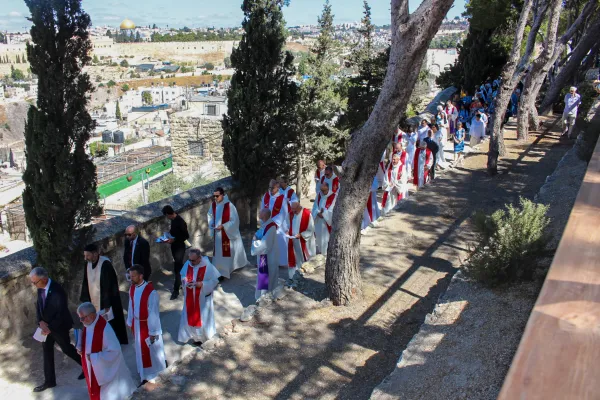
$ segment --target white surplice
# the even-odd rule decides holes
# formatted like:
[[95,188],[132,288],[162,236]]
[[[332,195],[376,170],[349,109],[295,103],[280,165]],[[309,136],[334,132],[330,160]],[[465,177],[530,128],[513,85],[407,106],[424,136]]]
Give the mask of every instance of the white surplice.
[[295,273],[302,265],[306,261],[316,254],[315,234],[314,221],[312,215],[308,214],[309,219],[307,229],[300,233],[300,227],[303,213],[305,209],[304,209],[298,214],[294,214],[292,222],[292,234],[289,236],[293,236],[300,234],[305,241],[308,254],[308,259],[305,259],[302,248],[301,239],[291,239],[293,244],[296,266],[288,269],[290,279],[292,279]]
[[258,287],[255,291],[255,298],[258,299],[263,295],[274,290],[279,285],[279,261],[277,239],[277,229],[274,227],[269,229],[265,236],[264,229],[273,221],[270,219],[265,222],[261,222],[261,227],[257,232],[251,246],[251,254],[257,257],[257,266],[260,266],[260,259],[261,255],[267,255],[267,261],[269,280],[268,289],[259,290]]
[[[396,205],[398,201],[398,197],[402,199],[408,196],[407,181],[407,175],[405,166],[400,160],[397,165],[390,164],[386,172],[384,184],[383,188],[387,195],[384,192],[385,200],[385,205],[382,201],[382,212],[384,215],[390,212]],[[400,178],[398,178],[398,174],[400,174]]]
[[[425,175],[425,165],[430,169],[433,164],[433,154],[427,149],[421,148],[418,155],[418,159],[416,158],[417,165],[415,167],[417,170],[418,181],[417,182],[417,187],[419,188],[423,187],[426,182]],[[428,157],[426,156],[429,151],[430,156]]]
[[188,260],[181,270],[181,278],[184,296],[183,308],[181,316],[178,336],[178,340],[185,343],[191,338],[194,342],[199,341],[204,342],[210,339],[216,333],[216,329],[214,317],[213,296],[213,291],[218,284],[219,272],[214,265],[210,263],[209,258],[204,255],[198,265],[193,266],[193,276],[196,280],[198,272],[201,267],[206,266],[205,274],[202,281],[203,285],[199,294],[199,298],[195,298],[194,301],[200,301],[200,309],[202,326],[198,327],[188,326],[187,309],[186,302],[188,293],[186,287],[188,266],[192,265]]
[[[331,227],[336,199],[336,193],[329,192],[327,195],[319,194],[313,206],[312,213],[314,224],[316,240],[316,253],[326,255],[330,235],[328,227]],[[319,217],[319,212],[321,212],[322,217]],[[329,200],[330,201],[329,208],[327,205]],[[333,195],[333,199],[330,199]]]
[[321,169],[318,169],[316,170],[314,178],[315,182],[315,193],[318,194],[320,190],[321,180],[322,177],[325,176],[325,168]]
[[[276,202],[280,195],[283,197],[282,207],[279,213],[271,216],[272,220],[278,225],[278,232],[277,237],[279,260],[280,266],[287,266],[288,262],[287,257],[287,241],[286,234],[289,228],[288,226],[289,220],[288,213],[288,209],[286,205],[286,200],[281,191],[274,195],[270,195],[269,208],[272,213]],[[261,209],[264,208],[266,193],[261,200]]]
[[420,125],[417,132],[419,142],[423,141],[428,135],[428,131],[430,130],[429,126],[424,126]]
[[151,380],[157,377],[159,373],[166,368],[164,348],[160,317],[159,296],[155,289],[150,294],[148,298],[148,318],[147,320],[149,336],[159,336],[157,340],[149,346],[150,354],[152,365],[144,369],[142,361],[142,354],[140,334],[140,311],[142,295],[148,284],[145,280],[144,283],[135,287],[134,296],[134,306],[132,311],[132,305],[130,300],[128,312],[127,325],[131,328],[133,327],[136,355],[137,369],[140,376],[141,380]]
[[89,261],[87,263],[87,272],[88,286],[90,297],[90,302],[93,304],[97,311],[102,310],[101,305],[100,281],[102,268],[105,261],[111,261],[106,257],[100,256],[97,264],[95,268],[92,268],[93,263]]
[[[248,262],[239,228],[239,217],[236,207],[229,200],[225,194],[223,201],[216,204],[216,217],[213,213],[213,207],[211,203],[207,216],[209,227],[209,231],[214,238],[214,253],[212,262],[218,270],[222,276],[229,279],[231,274],[234,270],[242,268],[246,266]],[[223,224],[223,229],[230,241],[230,246],[231,256],[227,257],[223,256],[222,238],[223,236],[222,231],[218,231],[213,228]],[[223,211],[225,204],[229,204],[229,221],[222,224]]]
[[361,230],[363,230],[380,217],[380,209],[379,205],[377,201],[377,190],[379,186],[378,183],[377,178],[375,178],[370,189],[369,197],[370,199],[370,208],[369,205],[369,200],[367,200],[366,206],[363,214],[363,218],[361,226]]
[[444,147],[447,140],[447,136],[445,130],[446,129],[440,129],[435,133],[434,138],[434,142],[439,146],[439,150],[436,156],[436,165],[437,165],[443,168],[447,167],[444,154]]
[[412,174],[414,155],[416,150],[416,146],[418,135],[416,132],[409,132],[404,134],[404,138],[407,144],[406,149],[407,156],[406,159],[406,171],[408,175]]
[[[101,400],[121,400],[131,395],[136,388],[123,356],[120,343],[110,324],[106,323],[103,334],[102,347],[102,351],[98,353],[92,353],[92,346],[94,334],[94,330],[100,316],[97,315],[95,321],[86,328],[86,336],[85,351],[90,362],[87,363],[89,377],[93,371],[100,388],[100,396]],[[81,352],[82,346],[81,340],[83,335],[79,335],[77,347]]]
[[384,149],[382,156],[378,165],[377,173],[376,174],[376,178],[378,185],[378,187],[382,187],[383,185],[384,180],[384,176],[386,168],[385,160],[387,151],[385,150]]
[[289,186],[288,186],[284,189],[280,188],[280,191],[284,196],[286,200],[285,201],[288,206],[288,213],[291,209],[291,204],[295,202],[299,202],[298,196],[297,195],[293,188]]

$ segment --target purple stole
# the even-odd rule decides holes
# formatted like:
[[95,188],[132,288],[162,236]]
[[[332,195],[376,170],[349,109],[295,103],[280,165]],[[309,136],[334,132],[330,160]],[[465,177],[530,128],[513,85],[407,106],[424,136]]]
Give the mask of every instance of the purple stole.
[[[267,254],[259,255],[258,268],[257,290],[269,290],[269,282],[268,261]],[[265,237],[268,231],[272,227],[276,227],[276,223],[272,222],[266,226],[263,233],[263,238]]]

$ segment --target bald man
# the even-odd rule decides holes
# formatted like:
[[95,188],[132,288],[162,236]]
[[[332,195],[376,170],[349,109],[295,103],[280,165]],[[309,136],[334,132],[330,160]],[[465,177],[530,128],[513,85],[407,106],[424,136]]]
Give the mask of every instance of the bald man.
[[125,233],[124,251],[123,258],[126,270],[130,268],[133,265],[138,264],[144,266],[144,277],[149,283],[152,270],[150,263],[150,246],[148,241],[139,235],[139,230],[136,225],[131,225],[126,228]]
[[303,263],[307,261],[316,254],[315,232],[314,221],[310,210],[302,207],[297,201],[291,204],[292,212],[289,216],[288,247],[288,267],[289,279],[293,278],[297,269],[301,267]]

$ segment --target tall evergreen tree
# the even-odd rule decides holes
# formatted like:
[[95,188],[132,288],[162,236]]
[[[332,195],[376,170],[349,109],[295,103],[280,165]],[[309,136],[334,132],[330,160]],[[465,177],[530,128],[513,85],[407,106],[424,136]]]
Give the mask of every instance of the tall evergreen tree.
[[367,1],[365,0],[363,16],[359,30],[360,39],[354,48],[350,59],[352,65],[358,69],[358,75],[349,79],[348,96],[348,109],[346,113],[340,120],[340,124],[352,133],[360,128],[368,119],[370,114],[374,107],[380,92],[386,74],[389,57],[389,46],[384,52],[377,52],[373,44],[375,26],[371,22],[371,9]]
[[121,121],[122,117],[119,101],[117,99],[115,114],[117,120],[120,121]]
[[288,52],[283,52],[285,41],[282,7],[286,4],[283,0],[244,0],[242,6],[244,17],[242,24],[244,34],[237,48],[232,51],[231,64],[236,71],[231,79],[231,86],[228,92],[228,110],[222,121],[224,132],[223,142],[224,160],[234,178],[238,180],[250,198],[251,215],[255,217],[259,197],[265,190],[269,180],[281,174],[288,175],[294,166],[296,135],[297,130],[295,112],[298,97],[296,84],[291,81],[294,73],[293,56]]
[[99,211],[96,190],[96,168],[85,152],[85,145],[91,136],[94,123],[86,108],[89,95],[93,87],[88,75],[82,70],[90,61],[91,45],[87,28],[91,25],[90,16],[81,9],[81,0],[25,0],[31,14],[31,42],[26,47],[32,73],[39,77],[37,103],[29,108],[25,132],[26,157],[27,165],[23,178],[26,186],[23,195],[26,222],[37,254],[37,262],[50,269],[54,277],[61,280],[68,276],[71,257],[76,256],[80,241],[74,234],[74,230],[89,223],[92,216]]
[[297,181],[298,191],[302,187],[303,167],[307,158],[318,159],[324,159],[331,162],[341,160],[345,152],[345,140],[348,133],[336,126],[336,118],[346,110],[346,100],[342,93],[340,84],[332,78],[338,72],[338,67],[334,61],[339,52],[339,47],[335,39],[334,18],[329,0],[324,5],[322,13],[318,20],[320,33],[308,57],[306,65],[306,73],[309,77],[301,86],[301,100],[298,110],[300,128],[299,133],[299,143]]

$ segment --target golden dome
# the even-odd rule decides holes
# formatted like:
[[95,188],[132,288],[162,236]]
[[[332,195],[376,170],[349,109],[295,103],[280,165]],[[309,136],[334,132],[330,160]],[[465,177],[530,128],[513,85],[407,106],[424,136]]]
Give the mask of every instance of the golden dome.
[[123,20],[120,26],[120,29],[123,30],[128,30],[135,29],[136,27],[134,23],[134,22],[129,19],[124,19],[126,20]]

